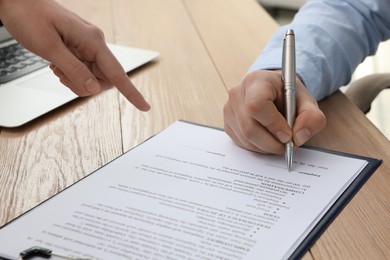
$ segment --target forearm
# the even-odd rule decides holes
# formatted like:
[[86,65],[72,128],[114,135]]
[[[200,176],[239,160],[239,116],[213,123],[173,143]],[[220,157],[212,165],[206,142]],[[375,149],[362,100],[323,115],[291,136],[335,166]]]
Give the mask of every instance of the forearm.
[[348,0],[340,1],[324,0],[320,1],[309,1],[299,12],[292,23],[279,29],[273,36],[265,49],[249,70],[280,68],[281,62],[283,37],[286,29],[291,28],[295,30],[296,37],[297,71],[312,95],[318,100],[332,93],[341,86],[348,83],[355,68],[363,61],[366,56],[374,54],[380,41],[386,40],[390,37],[390,2],[377,0],[371,1],[359,0]]

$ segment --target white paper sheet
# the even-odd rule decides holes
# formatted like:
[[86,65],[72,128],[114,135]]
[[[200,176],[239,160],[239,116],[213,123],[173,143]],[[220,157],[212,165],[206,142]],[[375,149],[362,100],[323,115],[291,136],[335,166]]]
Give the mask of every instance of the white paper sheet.
[[98,259],[282,259],[291,254],[339,196],[366,165],[367,161],[301,148],[295,154],[292,173],[288,171],[283,156],[257,154],[237,147],[223,131],[178,121],[165,130],[19,218],[0,230],[0,253],[15,257],[23,250],[32,246],[43,246],[61,254],[79,257]]

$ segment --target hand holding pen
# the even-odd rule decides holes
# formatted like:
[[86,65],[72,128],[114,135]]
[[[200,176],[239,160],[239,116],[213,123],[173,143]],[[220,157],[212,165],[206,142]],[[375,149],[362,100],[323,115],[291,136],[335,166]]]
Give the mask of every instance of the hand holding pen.
[[[283,76],[281,70],[275,70],[275,66],[268,70],[255,70],[247,74],[243,79],[240,84],[234,87],[230,88],[228,100],[224,108],[224,129],[234,142],[243,148],[261,153],[270,154],[279,154],[286,153],[287,165],[292,166],[294,146],[297,147],[303,144],[322,129],[323,129],[326,123],[326,118],[318,106],[317,102],[304,85],[300,78],[295,76],[295,63],[292,69],[289,62],[283,65]],[[291,97],[285,97],[295,92],[289,91],[284,91],[284,86],[291,87],[295,83],[296,87],[295,98],[296,102],[295,106],[290,100],[285,106],[284,103]],[[288,42],[294,39],[290,34],[287,38]],[[293,107],[284,112],[283,106],[286,108],[290,106]],[[284,56],[286,60],[291,58],[287,53]],[[287,122],[286,118],[291,118],[292,122]],[[286,48],[291,48],[291,44],[287,44]],[[286,149],[286,142],[290,148]],[[299,48],[296,48],[298,56]],[[286,80],[282,82],[281,77]]]

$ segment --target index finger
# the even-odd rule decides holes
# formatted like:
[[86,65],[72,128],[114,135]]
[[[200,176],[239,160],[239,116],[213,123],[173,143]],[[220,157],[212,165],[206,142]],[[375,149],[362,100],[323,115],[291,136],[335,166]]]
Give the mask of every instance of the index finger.
[[127,75],[123,68],[106,44],[100,47],[96,55],[96,62],[102,73],[108,80],[111,83],[125,96],[128,101],[129,101],[136,107],[142,111],[148,111],[150,108],[150,106],[143,96],[136,88],[130,80]]

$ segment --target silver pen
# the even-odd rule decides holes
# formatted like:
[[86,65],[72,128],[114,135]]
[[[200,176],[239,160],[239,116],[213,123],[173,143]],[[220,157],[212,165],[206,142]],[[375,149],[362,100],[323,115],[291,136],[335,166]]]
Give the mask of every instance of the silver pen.
[[[282,79],[284,87],[284,111],[286,120],[291,129],[292,128],[295,120],[296,114],[296,68],[295,45],[295,37],[293,29],[288,29],[286,32],[283,44],[282,71]],[[287,165],[288,170],[291,171],[292,167],[293,156],[294,144],[291,139],[289,142],[285,144],[285,157]]]

